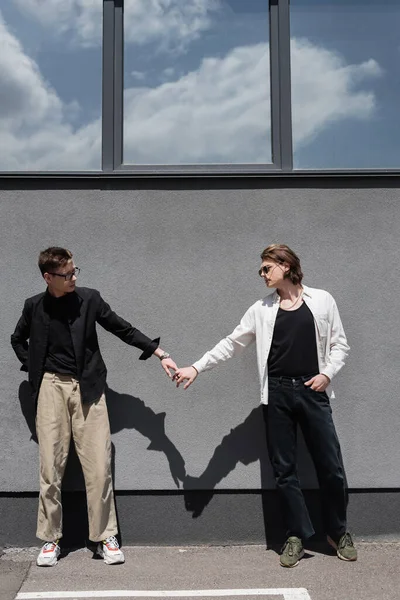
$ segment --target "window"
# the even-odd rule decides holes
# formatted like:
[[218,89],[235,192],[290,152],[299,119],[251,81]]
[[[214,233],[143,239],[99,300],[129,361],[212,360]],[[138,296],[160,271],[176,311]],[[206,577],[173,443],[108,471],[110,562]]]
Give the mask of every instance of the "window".
[[71,172],[88,171],[142,174],[256,174],[324,170],[400,170],[400,121],[397,114],[400,94],[399,57],[400,1],[394,0],[2,0],[0,14],[0,172]]
[[0,13],[0,171],[73,171],[101,169],[101,88],[102,0],[89,3],[82,0],[62,3],[57,0],[2,0]]
[[294,165],[296,169],[398,168],[400,164],[399,146],[400,132],[400,123],[398,112],[400,93],[399,63],[400,51],[398,32],[400,28],[400,3],[396,0],[291,0],[291,58]]
[[269,2],[264,0],[172,0],[166,3],[162,0],[124,0],[124,163],[141,164],[256,164],[271,163],[270,69],[269,60]]

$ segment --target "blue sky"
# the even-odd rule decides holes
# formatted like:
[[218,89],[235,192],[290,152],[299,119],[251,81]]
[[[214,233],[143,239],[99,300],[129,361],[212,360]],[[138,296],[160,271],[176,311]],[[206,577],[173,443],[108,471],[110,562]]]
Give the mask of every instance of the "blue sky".
[[[268,8],[265,0],[174,0],[166,10],[164,0],[125,0],[125,161],[152,164],[270,162],[268,23]],[[398,111],[400,84],[400,3],[394,1],[326,0],[291,0],[293,132],[296,168],[399,168],[400,164],[398,148],[400,129]],[[5,143],[0,153],[0,170],[82,170],[100,168],[101,126],[101,1],[80,0],[3,0],[0,11],[0,133]]]

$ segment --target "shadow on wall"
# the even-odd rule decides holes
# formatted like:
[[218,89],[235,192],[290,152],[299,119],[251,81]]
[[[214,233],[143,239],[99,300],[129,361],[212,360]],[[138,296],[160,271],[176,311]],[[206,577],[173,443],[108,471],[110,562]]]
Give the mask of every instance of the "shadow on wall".
[[[184,482],[186,509],[191,512],[193,518],[199,518],[213,497],[215,488],[240,462],[245,466],[258,461],[260,465],[261,487],[261,493],[265,538],[267,547],[274,547],[277,539],[284,539],[286,532],[280,509],[279,499],[274,490],[275,484],[271,465],[268,454],[266,431],[268,427],[268,407],[259,404],[243,422],[231,430],[222,440],[220,444],[215,450],[204,472],[198,477],[187,476]],[[313,489],[318,486],[314,467],[305,444],[302,434],[298,430],[298,471],[300,479]],[[305,498],[316,533],[317,537],[324,537],[319,495],[313,492],[305,494]]]
[[[251,411],[248,417],[225,436],[215,450],[204,472],[198,477],[193,477],[187,474],[183,457],[165,432],[165,421],[166,413],[156,413],[141,400],[128,394],[121,394],[107,387],[106,395],[111,431],[115,433],[125,429],[134,429],[150,440],[148,450],[164,452],[174,485],[178,488],[182,485],[185,508],[196,519],[200,517],[214,496],[216,486],[240,463],[247,465],[258,461],[260,465],[263,513],[266,544],[272,547],[274,539],[283,538],[285,533],[280,514],[278,497],[271,490],[275,486],[267,449],[266,432],[268,413],[266,408],[260,405]],[[65,547],[85,547],[88,529],[86,504],[82,471],[72,442],[63,484],[64,530],[63,545]],[[25,380],[18,389],[21,409],[31,433],[31,439],[37,443],[35,427],[35,411],[31,397],[29,383]],[[307,487],[316,487],[315,471],[301,435],[299,435],[298,469],[301,480],[306,482]],[[317,535],[323,532],[320,510],[319,499],[315,493],[305,496]],[[115,447],[112,443],[112,460],[113,478],[115,473]],[[77,497],[76,490],[80,490]]]
[[[147,449],[163,452],[166,456],[173,481],[178,489],[186,477],[185,462],[175,446],[165,434],[165,412],[157,414],[140,399],[128,394],[120,394],[107,387],[106,392],[106,397],[111,433],[116,433],[124,429],[135,429],[145,437],[149,437],[150,443]],[[20,385],[19,396],[21,409],[29,428],[32,440],[38,443],[35,425],[35,409],[32,401],[29,383],[25,381]],[[77,465],[80,466],[72,443],[63,485],[65,489],[84,489],[84,481],[82,472],[78,473],[72,468],[70,463],[77,461]],[[113,476],[115,472],[115,458],[113,464]]]

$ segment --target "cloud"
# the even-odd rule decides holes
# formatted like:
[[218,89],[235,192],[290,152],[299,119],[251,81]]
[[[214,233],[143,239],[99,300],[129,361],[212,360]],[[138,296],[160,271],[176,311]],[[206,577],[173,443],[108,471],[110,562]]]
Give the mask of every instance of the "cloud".
[[[156,88],[128,89],[125,94],[125,156],[127,162],[151,163],[230,162],[256,163],[269,162],[270,131],[269,80],[269,51],[266,43],[232,49],[225,57],[204,59],[199,69],[173,82],[166,83]],[[310,142],[330,124],[345,119],[367,119],[372,115],[376,106],[376,99],[373,92],[358,89],[360,85],[382,74],[379,64],[371,59],[358,65],[349,65],[337,54],[303,40],[292,39],[293,130],[295,150]]]
[[0,36],[2,52],[0,54],[0,137],[2,142],[0,146],[0,170],[47,170],[100,168],[100,120],[93,122],[75,131],[72,124],[80,107],[77,102],[65,104],[42,76],[36,62],[27,56],[18,40],[8,31],[0,12]]
[[125,152],[127,161],[144,163],[181,162],[247,162],[268,161],[269,100],[268,93],[268,49],[265,43],[253,46],[236,48],[223,58],[208,58],[203,60],[198,70],[187,74],[176,81],[165,83],[155,88],[133,88],[126,90],[124,111],[126,124],[125,135]]
[[376,96],[372,90],[367,91],[358,88],[366,82],[383,75],[383,70],[375,60],[371,59],[359,64],[348,65],[342,56],[335,52],[313,44],[305,38],[291,40],[292,74],[292,102],[294,146],[296,150],[309,143],[329,124],[351,118],[360,120],[369,118],[373,113],[376,107]]
[[169,67],[165,69],[164,68],[163,75],[166,78],[172,78],[175,74],[175,68],[171,67]]
[[130,74],[132,77],[133,78],[138,81],[142,81],[146,78],[146,74],[144,72],[136,70],[132,70]]
[[101,43],[102,17],[102,2],[98,0],[12,0],[20,12],[37,21],[44,27],[49,28],[55,34],[60,35],[68,33],[72,35],[76,42],[84,46],[88,46]]
[[62,103],[52,89],[46,84],[41,75],[37,64],[25,54],[19,40],[8,31],[0,12],[0,38],[1,42],[0,65],[0,126],[7,126],[13,128],[25,126],[30,126],[42,121],[44,116],[50,114],[58,119],[62,110]]
[[[201,32],[210,27],[211,23],[210,15],[220,6],[220,0],[126,0],[124,10],[124,37],[126,42],[138,44],[153,43],[155,50],[166,50],[183,51],[188,44],[199,36]],[[60,34],[71,34],[75,42],[83,46],[101,45],[102,25],[102,2],[98,0],[13,0],[21,12],[31,17]]]
[[[178,163],[264,162],[269,159],[270,121],[268,90],[269,70],[269,53],[266,43],[234,48],[223,57],[203,59],[198,69],[155,87],[130,87],[125,92],[125,161],[141,164]],[[0,38],[2,46],[0,57],[0,170],[83,170],[100,168],[101,128],[100,117],[77,129],[73,124],[80,105],[75,102],[65,104],[41,73],[36,62],[27,56],[18,40],[7,28],[0,15]],[[367,84],[383,72],[376,61],[371,59],[359,64],[348,64],[334,52],[314,45],[307,41],[294,39],[292,45],[293,101],[295,148],[308,144],[328,126],[346,119],[369,119],[374,113],[377,101],[374,93]]]

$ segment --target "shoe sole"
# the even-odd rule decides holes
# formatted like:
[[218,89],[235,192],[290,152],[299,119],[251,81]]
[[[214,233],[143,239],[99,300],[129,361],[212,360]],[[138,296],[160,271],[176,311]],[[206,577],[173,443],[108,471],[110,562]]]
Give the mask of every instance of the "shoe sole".
[[35,564],[39,567],[52,567],[57,565],[58,563],[58,558],[54,558],[51,562],[44,562],[42,563],[37,560]]
[[353,558],[348,558],[342,555],[339,550],[337,545],[332,538],[329,537],[331,536],[327,536],[327,541],[336,552],[338,558],[344,561],[349,562],[355,562],[357,559],[357,557]]
[[344,557],[338,550],[337,553],[338,558],[344,561],[351,562],[355,562],[357,559],[357,557],[353,558],[350,558]]
[[105,563],[105,564],[110,565],[122,564],[125,562],[125,558],[118,558],[114,560],[111,558],[105,556],[103,551],[99,550],[97,551],[98,555],[102,557]]
[[300,554],[299,559],[295,564],[291,565],[284,564],[281,562],[280,561],[280,565],[285,568],[293,568],[297,566],[302,558],[303,558],[304,554],[304,550],[302,550]]

